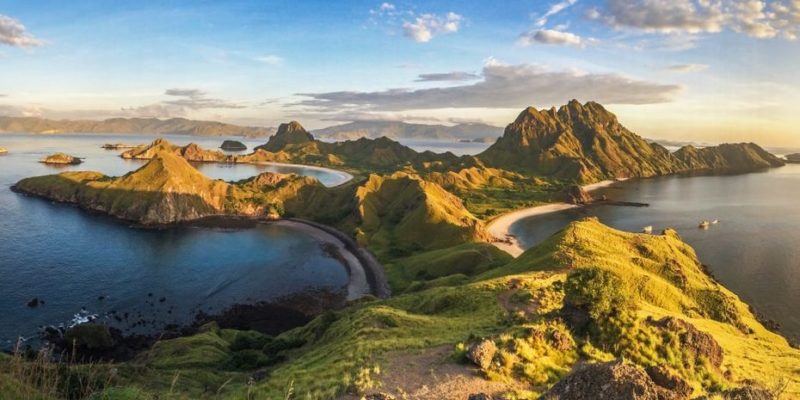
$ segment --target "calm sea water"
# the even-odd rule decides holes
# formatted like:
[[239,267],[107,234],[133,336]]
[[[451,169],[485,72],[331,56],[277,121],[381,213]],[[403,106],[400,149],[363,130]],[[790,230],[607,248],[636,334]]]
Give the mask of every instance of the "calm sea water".
[[[67,324],[76,318],[92,314],[102,316],[111,311],[128,312],[131,322],[140,319],[157,322],[135,330],[141,332],[157,329],[168,323],[187,324],[197,311],[217,312],[235,303],[268,300],[307,290],[342,291],[347,282],[346,271],[339,262],[325,256],[318,242],[302,232],[285,227],[262,225],[249,229],[229,230],[185,227],[166,230],[135,229],[107,217],[85,213],[74,207],[13,193],[9,187],[24,177],[56,173],[66,169],[99,171],[111,175],[119,175],[139,167],[144,162],[123,160],[113,151],[101,150],[99,145],[119,142],[142,143],[151,140],[140,136],[60,135],[56,136],[0,134],[0,146],[9,148],[9,154],[0,157],[0,311],[0,347],[8,347],[18,336],[31,337],[41,326]],[[202,172],[214,178],[241,179],[271,168],[262,166],[201,164]],[[55,169],[36,161],[56,150],[87,158],[83,165]],[[217,147],[222,139],[170,137],[175,143],[184,144],[192,140],[206,147]],[[293,167],[292,172],[311,174],[330,184],[335,184],[338,176],[320,171]],[[46,304],[30,309],[26,303],[34,297],[44,300]],[[248,141],[248,146],[260,143]]]
[[[676,228],[683,239],[694,247],[702,262],[710,267],[717,278],[745,301],[770,318],[780,322],[787,334],[800,338],[800,314],[796,311],[800,302],[800,180],[800,165],[789,165],[766,172],[723,176],[668,177],[627,181],[593,193],[617,200],[649,203],[650,207],[597,206],[586,209],[572,210],[525,219],[512,226],[511,230],[527,248],[540,242],[572,221],[588,215],[598,217],[604,223],[619,229],[640,232],[644,226],[652,225],[655,233],[667,227]],[[721,222],[707,230],[697,229],[700,221],[717,219]]]

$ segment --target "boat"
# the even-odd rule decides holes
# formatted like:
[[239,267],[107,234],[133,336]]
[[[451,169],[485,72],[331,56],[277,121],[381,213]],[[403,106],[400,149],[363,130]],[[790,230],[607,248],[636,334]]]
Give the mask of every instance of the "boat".
[[701,229],[707,229],[710,227],[711,223],[708,221],[702,221],[699,225],[698,227]]
[[716,220],[716,219],[712,221],[711,224],[718,224],[719,222],[719,220]]
[[647,234],[651,234],[653,230],[653,227],[651,226],[645,226],[642,231]]

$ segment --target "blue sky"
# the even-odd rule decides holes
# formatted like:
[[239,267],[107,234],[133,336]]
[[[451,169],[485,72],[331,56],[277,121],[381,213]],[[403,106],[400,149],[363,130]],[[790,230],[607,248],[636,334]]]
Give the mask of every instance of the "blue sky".
[[795,105],[800,103],[800,76],[795,71],[800,62],[800,2],[794,0],[592,0],[474,2],[268,1],[167,1],[151,2],[83,1],[0,1],[0,114],[93,119],[120,116],[183,117],[270,126],[294,118],[313,128],[355,119],[387,119],[450,124],[472,120],[504,126],[525,106],[550,107],[577,97],[580,101],[596,100],[607,105],[629,128],[647,137],[708,142],[753,140],[767,145],[800,146]]

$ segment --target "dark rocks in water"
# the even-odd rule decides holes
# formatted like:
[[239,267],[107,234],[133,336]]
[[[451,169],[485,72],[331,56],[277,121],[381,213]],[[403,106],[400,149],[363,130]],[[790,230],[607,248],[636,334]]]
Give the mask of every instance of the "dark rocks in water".
[[482,369],[486,369],[490,367],[495,354],[497,353],[497,347],[493,340],[485,339],[470,346],[467,354],[467,358]]
[[79,164],[83,162],[80,158],[76,157],[63,153],[55,153],[44,158],[41,162],[47,164],[73,165]]
[[164,303],[166,301],[166,297],[161,297],[160,299],[159,297],[159,302],[162,303]]
[[593,199],[590,194],[579,185],[570,185],[565,191],[564,198],[565,202],[571,204],[580,205],[592,203]]
[[102,301],[106,299],[106,296],[105,295],[101,295],[99,296],[98,297],[98,301]]
[[40,304],[41,303],[39,298],[37,297],[35,297],[28,302],[27,301],[27,306],[31,308],[35,308],[39,306]]
[[115,344],[111,334],[110,328],[104,325],[94,324],[81,324],[67,330],[64,337],[67,347],[71,349],[76,348],[90,351],[101,350],[105,350],[110,348]]
[[240,141],[232,140],[225,140],[220,147],[221,149],[231,151],[242,151],[247,150],[247,146],[241,142]]
[[585,364],[577,367],[572,373],[558,382],[542,397],[543,399],[576,400],[613,399],[624,400],[675,400],[688,398],[687,397],[663,387],[658,386],[641,367],[618,360],[604,363]]

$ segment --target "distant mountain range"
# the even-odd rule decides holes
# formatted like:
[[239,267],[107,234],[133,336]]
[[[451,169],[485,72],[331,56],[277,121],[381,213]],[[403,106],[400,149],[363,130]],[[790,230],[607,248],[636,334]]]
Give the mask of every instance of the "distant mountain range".
[[116,133],[161,135],[165,134],[207,136],[221,136],[268,137],[275,132],[275,128],[255,127],[245,127],[213,121],[207,121],[191,120],[183,118],[160,119],[154,118],[113,118],[100,121],[96,120],[53,120],[34,117],[14,117],[0,116],[0,132],[24,132],[48,134],[69,133]]
[[426,139],[447,140],[497,138],[503,133],[503,128],[480,123],[459,124],[452,126],[404,123],[399,121],[355,121],[348,123],[329,127],[312,131],[314,135],[319,138],[329,140],[355,140],[363,137],[372,138],[387,137],[393,139]]

